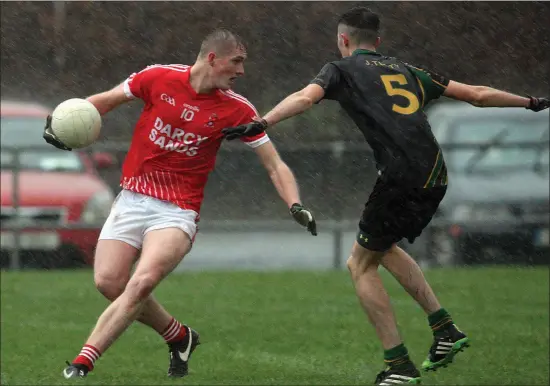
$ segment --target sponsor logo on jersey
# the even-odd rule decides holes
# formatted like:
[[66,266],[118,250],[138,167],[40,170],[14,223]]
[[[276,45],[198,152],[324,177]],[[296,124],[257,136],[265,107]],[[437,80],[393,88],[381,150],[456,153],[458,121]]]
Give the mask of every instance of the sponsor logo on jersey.
[[218,117],[216,113],[212,113],[208,119],[209,120],[205,123],[205,127],[212,128],[213,128],[216,121],[217,121]]
[[170,96],[165,93],[161,94],[161,100],[166,102],[175,107],[176,103],[175,98],[174,98]]
[[165,124],[161,118],[157,117],[155,121],[154,126],[151,130],[149,136],[150,141],[164,150],[169,150],[184,154],[188,156],[195,156],[198,152],[200,144],[209,138],[191,132],[187,132],[181,128],[173,127],[169,124]]
[[188,109],[189,110],[196,111],[194,112],[199,112],[200,110],[200,108],[199,107],[190,105],[186,103],[184,103],[183,106],[184,107]]

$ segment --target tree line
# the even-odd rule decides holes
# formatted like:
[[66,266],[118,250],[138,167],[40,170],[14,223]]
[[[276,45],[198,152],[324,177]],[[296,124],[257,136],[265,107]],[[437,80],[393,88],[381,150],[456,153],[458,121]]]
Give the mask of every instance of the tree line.
[[[263,113],[287,94],[308,83],[326,62],[336,58],[336,22],[339,15],[354,4],[346,2],[64,2],[64,8],[51,2],[2,2],[1,22],[2,44],[1,78],[2,98],[36,100],[52,106],[70,97],[85,96],[110,88],[132,73],[154,63],[193,63],[203,37],[214,28],[226,27],[241,35],[247,43],[248,57],[245,77],[238,82],[234,90],[246,96]],[[383,30],[381,52],[442,73],[461,82],[484,84],[519,93],[547,94],[550,84],[548,72],[550,65],[550,3],[542,2],[381,2],[367,4],[381,15]],[[344,117],[335,103],[326,103],[326,108],[315,108],[304,116],[285,123],[277,135],[280,140],[310,138],[321,141],[338,138],[357,139],[361,136]],[[109,138],[128,139],[140,105],[123,107],[107,121]]]

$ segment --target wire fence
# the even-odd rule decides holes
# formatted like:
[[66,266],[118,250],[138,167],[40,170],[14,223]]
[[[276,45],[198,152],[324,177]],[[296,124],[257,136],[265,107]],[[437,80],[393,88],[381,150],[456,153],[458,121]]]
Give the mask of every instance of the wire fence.
[[[372,153],[366,144],[333,142],[316,144],[294,144],[282,146],[278,149],[286,163],[291,167],[299,182],[303,201],[316,215],[322,237],[329,238],[331,247],[324,251],[333,268],[340,269],[348,247],[344,242],[357,228],[357,223],[364,204],[377,177]],[[200,233],[229,234],[234,233],[278,234],[282,235],[302,231],[291,220],[286,206],[280,199],[253,151],[244,145],[231,143],[222,146],[217,159],[217,165],[208,182],[204,204],[201,212]],[[19,269],[23,267],[22,254],[30,248],[52,249],[53,255],[60,244],[58,233],[78,230],[82,234],[78,237],[88,237],[87,244],[92,250],[104,220],[84,221],[78,213],[69,218],[63,215],[60,221],[53,221],[43,210],[39,216],[26,216],[23,212],[29,210],[29,206],[22,202],[21,194],[47,194],[39,191],[28,193],[28,177],[22,178],[27,168],[21,164],[21,157],[46,151],[51,152],[51,148],[11,148],[3,146],[2,177],[3,183],[10,181],[10,198],[2,196],[2,250],[9,255],[8,269]],[[416,247],[425,263],[455,264],[461,260],[455,256],[441,258],[441,249],[456,248],[447,244],[434,247],[442,229],[446,235],[455,231],[458,223],[448,216],[434,218]],[[99,170],[96,177],[104,181],[116,195],[119,190],[120,167],[128,149],[128,143],[99,143],[80,153],[91,159],[92,154],[107,153],[114,159],[113,167]],[[526,212],[519,218],[499,219],[499,226],[534,228],[541,229],[538,243],[544,246],[547,242],[548,222],[537,212]],[[472,218],[464,229],[472,229],[486,226],[490,219]],[[445,151],[461,148],[484,150],[479,144],[467,143],[446,147]],[[504,147],[540,147],[540,143],[511,143],[498,145]],[[304,248],[311,243],[316,243],[315,238],[303,238]],[[548,220],[548,209],[541,214]],[[7,153],[12,154],[8,159],[3,156]],[[405,243],[406,248],[415,248]]]

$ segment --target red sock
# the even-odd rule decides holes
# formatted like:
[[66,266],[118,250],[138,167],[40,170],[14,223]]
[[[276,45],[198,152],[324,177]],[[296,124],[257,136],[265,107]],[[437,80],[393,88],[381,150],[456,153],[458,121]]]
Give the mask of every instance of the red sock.
[[179,341],[184,339],[187,334],[187,328],[185,327],[173,317],[169,324],[164,330],[161,334],[167,343],[171,343]]
[[86,344],[82,349],[79,355],[73,360],[72,364],[78,364],[85,365],[89,371],[93,370],[95,361],[102,355],[99,350],[93,346]]

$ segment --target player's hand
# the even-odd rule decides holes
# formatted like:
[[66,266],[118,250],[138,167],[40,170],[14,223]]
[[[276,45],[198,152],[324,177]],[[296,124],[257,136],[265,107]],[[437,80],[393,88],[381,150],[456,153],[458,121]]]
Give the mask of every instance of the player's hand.
[[57,137],[53,132],[51,126],[51,119],[52,119],[51,115],[48,115],[44,129],[43,136],[46,142],[54,146],[59,149],[69,151],[73,150],[72,149],[68,147],[60,141]]
[[302,206],[301,204],[295,203],[290,207],[290,212],[296,222],[303,226],[307,228],[307,229],[313,236],[317,236],[316,222],[311,211]]
[[550,107],[550,99],[548,98],[538,98],[527,95],[529,96],[527,96],[530,100],[529,106],[525,108],[536,112],[541,111]]
[[222,133],[227,140],[232,140],[241,137],[245,137],[254,136],[263,133],[268,127],[267,122],[263,119],[251,122],[247,124],[222,129]]

